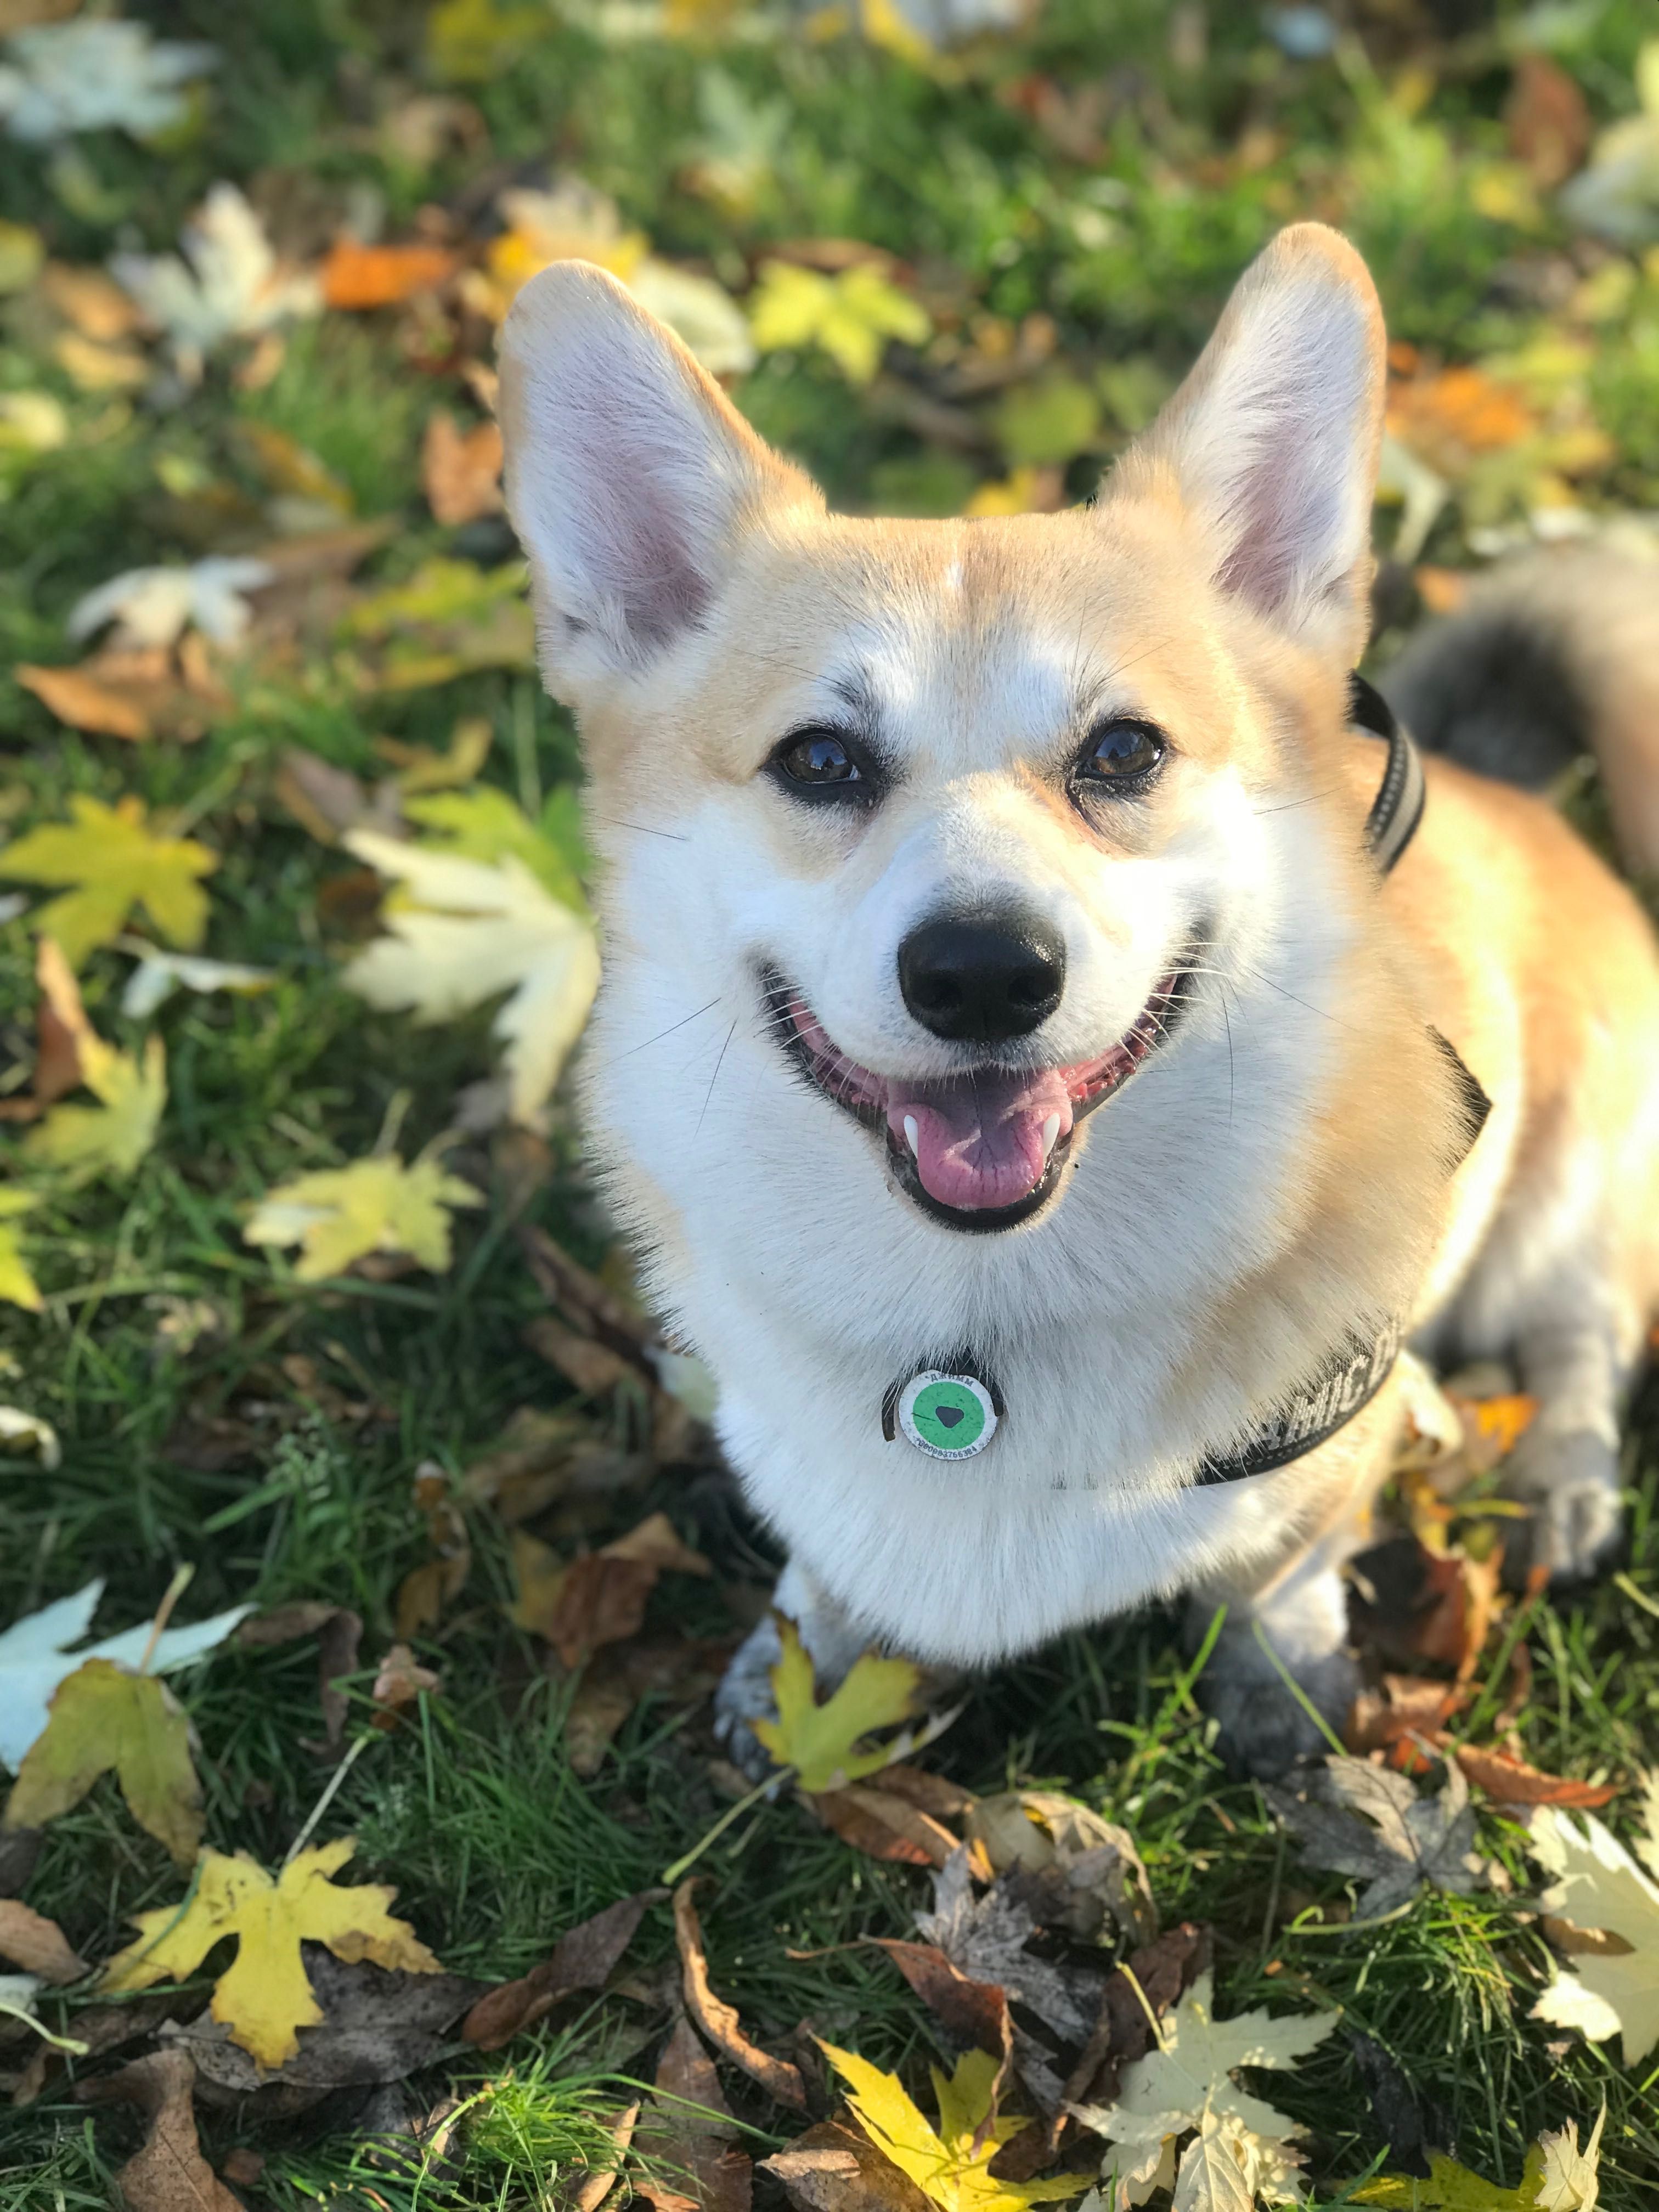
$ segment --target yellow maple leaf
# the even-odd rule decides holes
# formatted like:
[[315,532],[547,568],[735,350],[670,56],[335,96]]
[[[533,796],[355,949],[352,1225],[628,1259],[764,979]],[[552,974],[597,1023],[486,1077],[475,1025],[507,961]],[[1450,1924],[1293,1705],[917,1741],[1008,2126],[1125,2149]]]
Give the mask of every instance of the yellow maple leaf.
[[406,1254],[434,1273],[447,1270],[452,1258],[450,1208],[478,1206],[484,1202],[474,1187],[445,1170],[439,1158],[422,1158],[409,1164],[390,1154],[360,1159],[342,1169],[311,1172],[270,1192],[259,1201],[243,1231],[245,1243],[269,1246],[301,1246],[295,1272],[301,1281],[314,1281],[341,1273],[355,1261],[373,1253]]
[[851,383],[866,384],[875,376],[889,339],[896,338],[917,346],[931,335],[932,320],[920,304],[883,276],[873,264],[861,262],[831,276],[791,263],[771,261],[763,264],[749,309],[751,334],[761,352],[815,346],[830,354]]
[[153,1145],[167,1099],[164,1048],[159,1036],[147,1039],[142,1060],[112,1046],[96,1034],[86,1015],[74,975],[55,939],[43,936],[38,948],[36,972],[41,991],[75,1044],[81,1083],[101,1103],[95,1107],[69,1103],[55,1105],[24,1138],[21,1149],[27,1159],[64,1173],[72,1182],[85,1182],[100,1174],[131,1175]]
[[0,849],[0,877],[48,886],[71,886],[33,912],[29,920],[35,931],[57,939],[73,969],[79,969],[90,952],[118,937],[135,907],[142,905],[153,924],[169,944],[189,951],[199,946],[205,931],[209,902],[198,880],[218,866],[217,856],[194,840],[170,836],[148,827],[143,802],[129,794],[112,808],[89,795],[76,793],[68,801],[74,822],[44,825]]
[[317,2025],[325,2018],[307,1977],[299,1945],[305,1941],[321,1942],[343,1960],[415,1972],[440,1972],[440,1964],[404,1922],[389,1917],[396,1890],[381,1885],[335,1887],[331,1878],[353,1854],[356,1839],[347,1838],[302,1851],[273,1877],[246,1854],[203,1853],[192,1892],[183,1905],[167,1905],[133,1917],[141,1936],[110,1963],[100,1987],[105,1992],[131,1991],[190,1976],[214,1947],[229,1935],[238,1937],[237,1956],[215,1983],[210,2014],[263,2068],[276,2069],[298,2054],[297,2028]]
[[35,1194],[12,1188],[0,1189],[0,1300],[37,1313],[43,1309],[43,1297],[24,1261],[16,1231],[7,1224],[37,1203]]
[[921,1680],[920,1670],[907,1660],[862,1655],[827,1702],[816,1701],[814,1668],[793,1622],[780,1619],[781,1656],[770,1672],[778,1717],[755,1721],[755,1733],[779,1763],[795,1768],[800,1787],[811,1793],[831,1789],[877,1771],[902,1754],[898,1743],[859,1752],[854,1747],[872,1731],[901,1722],[913,1711]]
[[947,2078],[937,2067],[930,2069],[939,2113],[939,2128],[933,2127],[896,2078],[856,2054],[821,2041],[820,2047],[851,2090],[850,2104],[862,2127],[879,2150],[945,2212],[1023,2212],[1023,2207],[1078,2196],[1093,2177],[1072,2173],[1020,2184],[998,2179],[987,2171],[1000,2146],[1027,2124],[1023,2118],[1000,2119],[987,2125],[999,2072],[998,2062],[988,2053],[970,2049]]
[[[1570,1971],[1562,1971],[1532,2008],[1532,2017],[1580,2030],[1595,2042],[1620,2034],[1625,2063],[1634,2067],[1659,2045],[1659,1883],[1592,1814],[1583,1814],[1582,1827],[1556,1806],[1538,1807],[1531,1818],[1532,1854],[1559,1878],[1539,1899],[1543,1910],[1579,1929],[1619,1938],[1619,1947],[1573,1948]],[[1649,1848],[1659,1856],[1659,1799],[1649,1795]]]
[[1520,2185],[1511,2190],[1487,2179],[1443,2153],[1430,2152],[1431,2173],[1427,2179],[1385,2174],[1352,2191],[1349,2202],[1384,2208],[1384,2212],[1534,2212],[1545,2177],[1542,2151],[1536,2145],[1528,2151]]
[[102,1658],[90,1658],[60,1684],[51,1701],[47,1727],[26,1753],[0,1824],[6,1829],[40,1827],[79,1803],[102,1773],[113,1771],[134,1820],[164,1844],[178,1863],[190,1865],[199,1846],[204,1822],[200,1790],[191,1757],[189,1725],[185,1713],[160,1680]]

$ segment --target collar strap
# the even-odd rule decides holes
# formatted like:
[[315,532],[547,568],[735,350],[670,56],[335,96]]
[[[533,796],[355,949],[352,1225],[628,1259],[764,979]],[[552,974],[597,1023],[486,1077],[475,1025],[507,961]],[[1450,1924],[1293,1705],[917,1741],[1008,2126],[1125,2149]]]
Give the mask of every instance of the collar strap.
[[1389,750],[1383,777],[1364,824],[1364,842],[1382,874],[1392,871],[1420,824],[1426,798],[1425,779],[1419,752],[1380,693],[1357,672],[1350,676],[1349,725],[1385,739]]
[[1403,1326],[1398,1320],[1389,1322],[1370,1346],[1352,1339],[1233,1451],[1206,1455],[1193,1474],[1192,1486],[1212,1486],[1274,1471],[1314,1450],[1352,1419],[1377,1394],[1393,1370],[1403,1342]]

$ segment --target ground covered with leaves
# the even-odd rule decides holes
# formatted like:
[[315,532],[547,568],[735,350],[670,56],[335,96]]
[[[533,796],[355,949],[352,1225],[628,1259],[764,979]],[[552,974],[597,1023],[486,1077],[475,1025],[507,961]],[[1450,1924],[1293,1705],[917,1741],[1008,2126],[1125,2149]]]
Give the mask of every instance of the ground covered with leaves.
[[[1659,1549],[1651,1404],[1635,1409],[1624,1564],[1593,1591],[1506,1590],[1500,1460],[1530,1411],[1501,1370],[1415,1382],[1389,1541],[1359,1563],[1353,1617],[1376,1679],[1328,1763],[1271,1791],[1228,1778],[1166,1617],[1114,1623],[968,1686],[946,1727],[910,1668],[871,1660],[824,1705],[797,1650],[780,1668],[779,1784],[759,1796],[718,1756],[708,1693],[776,1568],[708,1440],[707,1376],[658,1343],[590,1195],[561,1076],[597,984],[571,725],[540,693],[491,414],[493,334],[518,284],[560,254],[600,259],[676,325],[752,420],[854,508],[922,514],[1037,510],[1079,499],[1180,375],[1249,253],[1293,216],[1340,222],[1371,259],[1393,330],[1376,658],[1509,546],[1596,532],[1652,552],[1659,499],[1659,46],[1644,0],[1522,9],[1434,0],[1261,9],[1155,0],[878,0],[813,11],[723,0],[343,0],[76,14],[73,0],[4,0],[0,23],[0,2199],[10,2209],[597,2206],[1006,2207],[1082,2199],[1245,2212],[1254,2201],[1635,2211],[1659,2185]],[[1560,793],[1595,835],[1600,805],[1588,769]]]

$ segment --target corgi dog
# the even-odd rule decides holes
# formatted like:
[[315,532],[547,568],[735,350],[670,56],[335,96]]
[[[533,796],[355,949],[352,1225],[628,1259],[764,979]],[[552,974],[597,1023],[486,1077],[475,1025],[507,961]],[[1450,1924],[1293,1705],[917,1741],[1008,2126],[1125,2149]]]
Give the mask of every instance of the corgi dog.
[[[1368,640],[1371,512],[1385,384],[1383,319],[1364,262],[1337,233],[1312,223],[1285,229],[1243,276],[1191,375],[1085,508],[1037,516],[915,522],[834,515],[801,470],[765,446],[675,337],[597,267],[556,264],[520,293],[501,336],[508,507],[528,557],[545,683],[575,710],[585,746],[605,971],[581,1078],[591,1155],[661,1314],[719,1381],[718,1434],[754,1508],[788,1548],[775,1600],[830,1681],[872,1641],[940,1666],[981,1667],[1101,1617],[1183,1591],[1200,1625],[1227,1608],[1204,1686],[1235,1765],[1268,1774],[1321,1744],[1304,1702],[1340,1726],[1354,1688],[1343,1577],[1402,1425],[1401,1337],[1445,1354],[1511,1356],[1540,1409],[1509,1467],[1530,1569],[1565,1578],[1593,1571],[1620,1527],[1619,1407],[1659,1297],[1659,956],[1632,894],[1539,798],[1435,758],[1419,829],[1388,869],[1364,836],[1369,808],[1405,832],[1410,748],[1354,727],[1351,673]],[[1641,858],[1659,836],[1659,628],[1653,593],[1581,699]],[[1520,623],[1570,689],[1602,611],[1641,592],[1577,582],[1575,628],[1493,601],[1474,617],[1501,690],[1504,623]],[[751,1755],[779,1637],[770,1620],[739,1651],[718,1698],[727,1740]],[[1455,634],[1429,651],[1443,674],[1467,663]]]

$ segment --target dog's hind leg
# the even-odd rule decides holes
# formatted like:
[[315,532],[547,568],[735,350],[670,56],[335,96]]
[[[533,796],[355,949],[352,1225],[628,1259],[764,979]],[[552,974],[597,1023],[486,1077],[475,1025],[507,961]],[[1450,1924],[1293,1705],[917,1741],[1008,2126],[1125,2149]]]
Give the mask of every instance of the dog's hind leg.
[[832,1691],[868,1644],[868,1636],[797,1560],[790,1560],[776,1584],[771,1611],[745,1639],[729,1664],[715,1695],[715,1732],[732,1761],[756,1780],[762,1778],[772,1763],[769,1753],[753,1732],[752,1722],[775,1716],[770,1672],[781,1655],[778,1616],[793,1620],[812,1663],[819,1691]]

